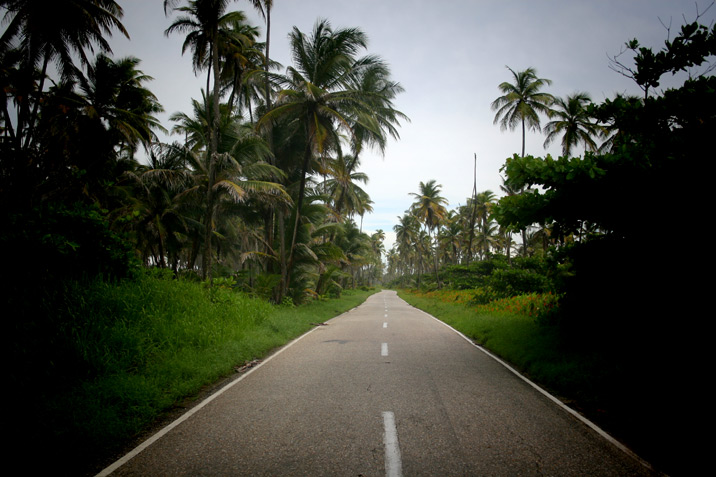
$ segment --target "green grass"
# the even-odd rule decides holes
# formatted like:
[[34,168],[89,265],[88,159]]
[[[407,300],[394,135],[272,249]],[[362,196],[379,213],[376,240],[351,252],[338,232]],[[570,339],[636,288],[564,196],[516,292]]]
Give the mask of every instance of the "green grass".
[[297,307],[275,306],[242,293],[220,288],[209,290],[197,283],[144,277],[136,281],[109,283],[100,280],[62,283],[55,291],[38,292],[39,298],[26,306],[34,309],[36,319],[18,322],[14,330],[12,354],[19,364],[11,374],[11,386],[18,391],[18,407],[27,414],[17,425],[31,435],[31,439],[46,450],[55,467],[80,476],[78,469],[87,464],[96,464],[119,450],[177,405],[197,395],[206,387],[235,372],[235,368],[251,360],[263,358],[273,350],[310,329],[311,323],[322,322],[362,303],[373,291],[346,291],[341,298],[314,302]]
[[508,362],[527,375],[556,393],[565,396],[576,396],[583,395],[581,406],[596,406],[592,401],[599,396],[595,386],[594,372],[607,364],[600,361],[600,353],[575,352],[563,346],[560,338],[555,329],[539,325],[534,318],[524,315],[502,311],[480,312],[460,302],[455,302],[450,295],[448,301],[439,300],[439,294],[433,293],[429,295],[400,291],[398,295],[412,305],[429,313],[453,327]]

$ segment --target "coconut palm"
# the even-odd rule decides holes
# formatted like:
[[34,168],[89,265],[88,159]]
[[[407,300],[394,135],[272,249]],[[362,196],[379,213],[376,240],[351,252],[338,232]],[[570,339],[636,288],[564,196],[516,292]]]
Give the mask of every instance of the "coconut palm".
[[[521,194],[524,189],[516,189],[507,182],[504,177],[501,177],[503,183],[500,186],[501,191],[505,193],[509,197]],[[503,233],[507,235],[506,246],[507,246],[506,253],[507,257],[511,262],[511,246],[512,244],[511,235],[513,231],[517,232],[511,225],[505,226],[503,224]],[[527,255],[527,228],[523,228],[519,230],[522,237],[523,255]]]
[[591,101],[589,94],[582,92],[577,92],[564,98],[555,98],[554,105],[549,114],[550,120],[544,127],[544,131],[547,135],[544,144],[545,149],[561,135],[562,155],[569,157],[573,148],[581,143],[589,150],[593,151],[597,150],[597,145],[593,138],[604,134],[605,129],[595,123],[588,115],[586,107]]
[[508,70],[512,73],[514,82],[503,82],[498,87],[503,94],[492,102],[491,107],[496,113],[494,120],[495,124],[500,123],[501,130],[513,130],[520,124],[522,131],[522,156],[525,156],[525,141],[526,129],[540,131],[540,119],[539,114],[549,114],[549,107],[554,100],[553,96],[540,90],[544,87],[551,84],[551,80],[538,78],[535,68],[529,68],[523,71],[517,72],[508,67]]
[[[341,133],[352,138],[357,125],[372,131],[375,136],[381,136],[381,122],[374,118],[382,112],[374,108],[376,95],[365,93],[352,87],[352,80],[361,70],[380,60],[373,56],[357,58],[357,54],[367,46],[367,39],[364,33],[358,28],[333,29],[327,21],[321,20],[315,24],[312,33],[308,36],[295,27],[289,36],[294,65],[288,68],[285,75],[277,76],[276,80],[282,89],[271,109],[259,120],[258,128],[267,130],[277,124],[292,128],[304,138],[304,149],[299,167],[300,173],[293,228],[285,273],[290,274],[308,176],[313,170],[312,159],[334,153],[341,156]],[[290,276],[283,276],[283,287],[288,285]]]
[[136,169],[125,172],[123,178],[132,190],[125,210],[116,211],[115,214],[132,218],[130,231],[136,248],[146,265],[154,264],[162,268],[166,267],[168,256],[173,269],[177,270],[179,252],[182,246],[182,237],[186,237],[189,233],[191,218],[185,214],[181,197],[184,191],[193,184],[193,179],[181,155],[172,153],[177,149],[156,145],[150,152],[147,164],[137,165]]
[[236,18],[227,26],[226,39],[219,44],[220,65],[222,65],[221,78],[223,93],[230,92],[228,102],[229,106],[232,110],[235,104],[243,106],[243,96],[245,84],[251,73],[262,67],[263,61],[262,45],[258,43],[258,28],[246,23],[246,16],[241,12],[237,12]]
[[[421,272],[421,258],[420,254],[416,254],[419,240],[420,230],[420,224],[416,216],[406,211],[404,215],[398,217],[399,223],[392,228],[396,234],[396,244],[400,259],[401,271],[405,274],[410,273]],[[413,261],[417,262],[418,268],[414,266]]]
[[[0,4],[6,11],[2,21],[6,28],[0,39],[0,53],[4,54],[15,47],[22,52],[19,66],[25,80],[17,86],[18,109],[15,136],[17,147],[27,148],[32,144],[35,125],[48,68],[53,61],[64,82],[78,77],[80,71],[75,64],[74,57],[79,58],[81,65],[86,66],[90,63],[87,52],[97,46],[101,52],[112,52],[107,38],[115,29],[128,38],[128,34],[120,21],[123,12],[118,3],[112,0],[57,0],[40,4],[32,0],[5,0]],[[39,70],[38,82],[35,88],[35,70]]]
[[116,138],[116,143],[123,145],[132,152],[141,144],[147,151],[151,143],[156,140],[155,130],[164,130],[159,121],[154,115],[164,111],[153,93],[144,87],[144,84],[152,79],[137,68],[140,61],[132,56],[114,61],[101,53],[88,68],[87,78],[81,78],[79,84],[85,100],[85,112],[89,117],[99,119],[105,122],[110,130]]
[[[290,203],[290,198],[280,183],[285,177],[282,171],[264,161],[271,154],[264,141],[257,136],[249,125],[242,124],[237,116],[232,116],[227,104],[221,105],[220,139],[219,147],[212,162],[208,155],[207,138],[209,134],[209,121],[214,115],[212,106],[193,101],[194,117],[183,114],[176,114],[171,117],[176,123],[173,132],[185,135],[187,139],[187,146],[183,148],[183,153],[194,172],[197,182],[193,193],[207,195],[206,188],[212,189],[213,202],[204,202],[204,217],[212,217],[209,227],[208,239],[212,240],[215,235],[215,227],[218,219],[214,216],[220,207],[227,209],[225,202],[242,203],[252,198],[260,203],[286,204]],[[211,102],[204,94],[204,102]],[[211,246],[204,245],[204,249],[211,250]],[[211,211],[206,211],[206,207],[213,207]],[[205,233],[204,240],[208,240]]]
[[442,254],[445,258],[445,263],[458,264],[460,259],[463,236],[462,220],[460,214],[456,211],[449,211],[444,224],[440,229],[438,233],[438,241],[443,252]]
[[[415,197],[416,201],[412,204],[411,209],[418,219],[425,227],[428,233],[428,236],[431,242],[433,233],[447,216],[447,210],[445,206],[449,201],[440,195],[442,185],[436,184],[436,180],[431,180],[426,183],[419,182],[419,192],[409,194]],[[437,252],[434,250],[434,270],[438,287],[440,286],[437,263]]]
[[361,115],[351,119],[353,132],[352,141],[352,147],[355,160],[348,168],[350,173],[358,164],[361,151],[367,146],[377,149],[383,154],[389,137],[399,139],[398,127],[401,120],[409,121],[408,117],[394,107],[392,100],[404,90],[400,84],[390,79],[390,71],[388,65],[383,61],[374,57],[369,57],[355,72],[350,78],[350,88],[361,92],[362,100],[369,104],[368,108],[361,108],[354,112]]
[[[187,33],[182,49],[183,54],[188,48],[193,51],[192,61],[196,72],[207,68],[207,91],[211,91],[211,107],[214,115],[210,116],[209,139],[207,150],[209,183],[214,183],[216,173],[214,163],[218,148],[220,115],[220,43],[227,40],[230,35],[228,27],[234,22],[241,21],[242,16],[241,12],[225,12],[232,0],[190,0],[187,6],[175,7],[179,0],[164,0],[165,13],[170,7],[183,15],[176,19],[165,32],[167,36],[174,32]],[[212,277],[211,264],[211,231],[215,201],[213,187],[206,187],[207,216],[204,221],[206,227],[202,260],[203,276],[211,282]],[[213,88],[209,87],[213,73]]]

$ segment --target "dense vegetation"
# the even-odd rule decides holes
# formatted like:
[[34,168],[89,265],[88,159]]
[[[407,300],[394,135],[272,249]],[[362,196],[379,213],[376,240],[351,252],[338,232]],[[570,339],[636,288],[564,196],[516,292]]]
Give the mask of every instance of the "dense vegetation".
[[[614,68],[633,79],[644,91],[643,97],[619,96],[594,105],[585,92],[559,99],[541,90],[552,82],[537,76],[536,70],[510,71],[513,81],[498,85],[503,95],[494,100],[495,122],[506,128],[522,128],[522,153],[507,159],[501,170],[504,175],[501,199],[493,191],[474,192],[465,205],[449,211],[436,180],[420,183],[416,199],[394,228],[397,240],[387,255],[386,279],[397,286],[467,288],[483,286],[517,292],[553,292],[561,295],[560,318],[564,327],[593,340],[619,326],[624,342],[641,341],[644,335],[659,331],[661,317],[684,310],[683,298],[698,290],[698,263],[679,251],[675,241],[663,240],[668,232],[655,239],[653,226],[671,224],[673,231],[698,227],[709,199],[707,178],[713,166],[707,138],[716,130],[714,109],[716,82],[710,62],[716,52],[714,27],[689,22],[656,53],[633,40],[627,43],[625,52],[634,52],[634,68],[626,67],[619,56],[613,59]],[[541,116],[547,116],[545,145],[561,139],[563,155],[557,158],[524,154],[524,130],[542,130]],[[681,73],[686,77],[680,85],[657,91],[662,77]],[[582,156],[571,155],[580,143],[586,150]],[[687,195],[675,191],[687,187]]]
[[[0,39],[1,79],[6,98],[0,120],[1,188],[3,223],[8,224],[1,243],[14,251],[12,269],[27,275],[39,271],[74,275],[101,273],[109,277],[126,277],[140,264],[171,269],[178,275],[195,274],[203,279],[233,276],[244,288],[263,293],[279,304],[286,296],[298,303],[316,295],[337,294],[344,288],[380,280],[382,233],[367,236],[353,220],[371,210],[371,200],[360,186],[368,178],[359,171],[361,153],[368,148],[383,149],[405,117],[391,103],[402,87],[391,79],[388,65],[378,56],[367,52],[367,36],[357,28],[334,29],[327,21],[318,21],[310,34],[294,29],[290,34],[294,64],[285,69],[268,58],[268,43],[259,41],[258,27],[248,24],[242,11],[229,11],[230,1],[165,1],[165,11],[174,19],[166,35],[185,35],[184,51],[191,54],[196,71],[207,75],[207,87],[193,103],[193,111],[173,113],[171,131],[183,139],[170,144],[157,142],[157,132],[164,129],[154,116],[163,109],[148,87],[151,79],[142,73],[138,58],[112,59],[106,37],[113,33],[127,34],[121,24],[122,8],[115,1],[54,1],[52,8],[35,8],[32,1],[2,3],[6,28]],[[269,18],[270,2],[253,2]],[[94,59],[88,55],[90,46],[101,51]]]

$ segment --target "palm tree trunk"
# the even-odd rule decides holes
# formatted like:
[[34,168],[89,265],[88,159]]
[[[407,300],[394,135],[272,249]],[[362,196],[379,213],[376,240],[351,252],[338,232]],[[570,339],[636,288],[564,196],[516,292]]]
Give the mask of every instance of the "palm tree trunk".
[[220,89],[219,78],[218,42],[212,41],[212,68],[209,72],[210,76],[213,69],[214,86],[212,93],[212,99],[213,115],[209,116],[211,121],[209,146],[207,151],[208,175],[205,223],[205,240],[202,260],[203,274],[203,278],[211,283],[213,278],[212,272],[211,240],[213,233],[214,203],[215,200],[213,188],[216,178],[216,169],[215,164],[218,145],[218,130],[220,121],[219,100]]
[[302,169],[302,173],[296,207],[294,226],[292,236],[289,253],[288,268],[288,276],[290,279],[290,272],[293,265],[295,247],[297,239],[297,232],[299,227],[301,210],[305,191],[306,178],[311,156],[311,148],[310,144],[311,142],[309,139],[304,155],[304,159]]

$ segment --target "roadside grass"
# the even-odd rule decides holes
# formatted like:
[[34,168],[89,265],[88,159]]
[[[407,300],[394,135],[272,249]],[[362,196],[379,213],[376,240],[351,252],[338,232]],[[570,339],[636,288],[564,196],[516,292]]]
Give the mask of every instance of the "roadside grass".
[[109,283],[99,280],[63,283],[58,289],[31,305],[43,317],[17,331],[13,353],[22,364],[15,369],[11,381],[18,392],[20,403],[30,417],[19,426],[44,429],[42,433],[31,432],[33,441],[42,446],[55,461],[53,465],[77,475],[80,466],[93,465],[119,451],[163,415],[178,406],[185,406],[205,388],[233,374],[238,367],[266,356],[273,350],[309,330],[313,323],[320,323],[360,304],[376,290],[347,290],[338,299],[320,300],[296,307],[276,306],[236,291],[215,287],[210,290],[198,283],[143,277],[136,281]]
[[554,328],[540,325],[535,318],[526,313],[506,310],[520,310],[519,305],[525,299],[505,300],[488,305],[470,305],[470,291],[421,292],[413,290],[400,290],[398,295],[410,304],[427,312],[443,321],[514,366],[523,373],[560,396],[572,396],[572,401],[579,397],[580,406],[595,407],[601,391],[594,386],[600,384],[594,378],[607,364],[599,353],[571,350],[562,345],[561,337]]

